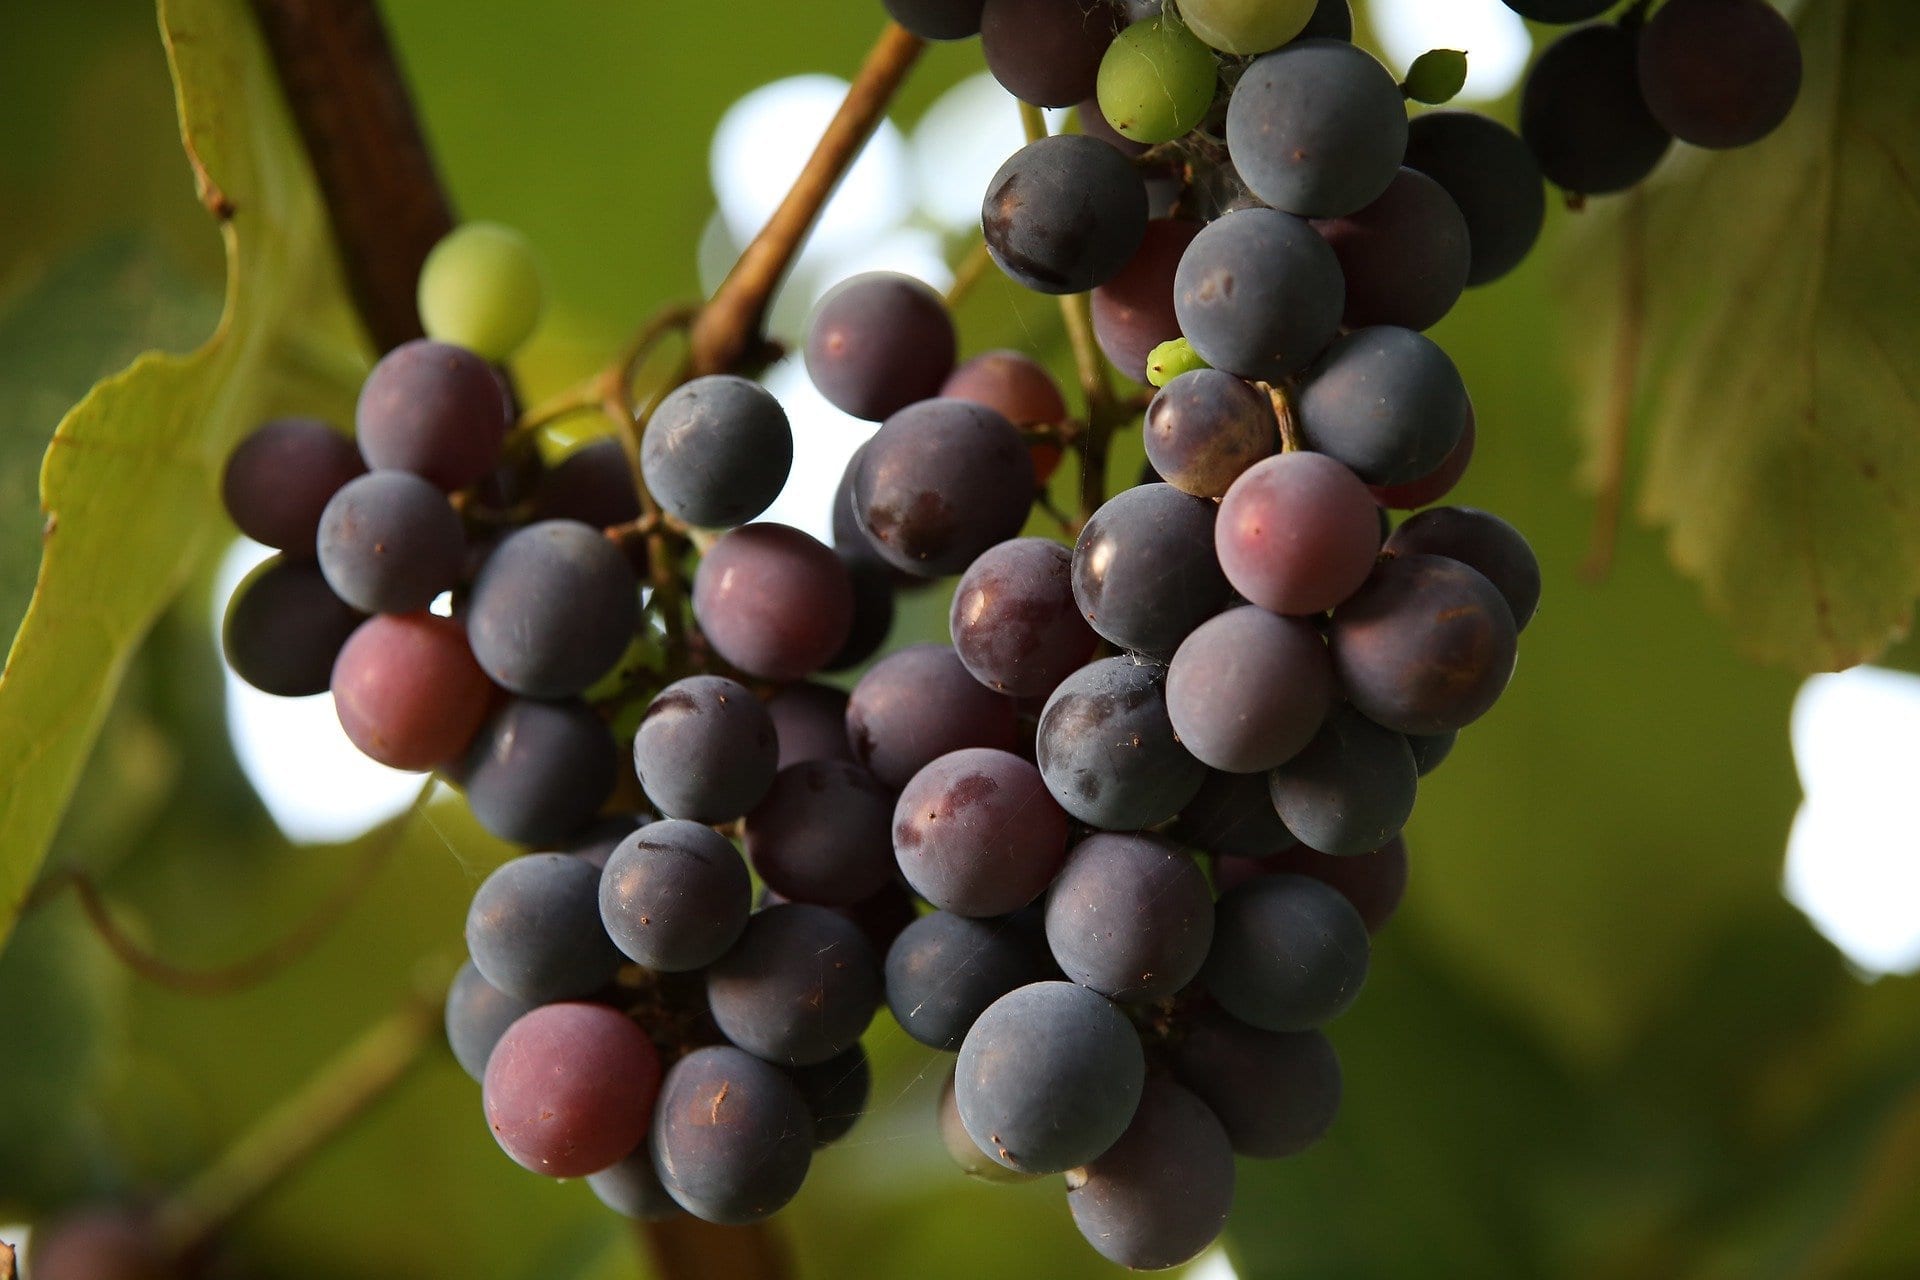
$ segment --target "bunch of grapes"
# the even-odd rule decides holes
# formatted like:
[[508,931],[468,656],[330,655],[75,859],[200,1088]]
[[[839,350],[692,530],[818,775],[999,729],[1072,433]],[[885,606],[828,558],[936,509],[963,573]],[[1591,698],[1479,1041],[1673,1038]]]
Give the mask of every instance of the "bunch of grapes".
[[[832,545],[760,517],[787,481],[795,444],[783,407],[747,377],[702,375],[668,392],[630,432],[545,467],[499,366],[534,326],[540,287],[524,242],[497,226],[463,227],[434,251],[420,281],[425,338],[383,357],[361,389],[354,440],[318,421],[270,422],[240,445],[226,471],[226,503],[240,529],[279,551],[235,593],[225,637],[235,671],[273,694],[333,693],[345,731],[374,760],[443,775],[491,833],[527,848],[478,887],[446,1013],[448,1036],[507,1155],[549,1177],[582,1177],[618,1213],[742,1224],[773,1215],[799,1191],[816,1148],[847,1134],[866,1106],[871,1072],[860,1039],[882,1003],[916,1041],[954,1055],[936,1127],[965,1172],[1001,1181],[1064,1174],[1073,1219],[1099,1253],[1134,1268],[1175,1266],[1216,1238],[1232,1205],[1235,1157],[1290,1157],[1326,1133],[1340,1100],[1340,1065],[1322,1029],[1352,1004],[1407,881],[1406,824],[1420,783],[1505,690],[1542,584],[1526,540],[1493,514],[1442,505],[1475,449],[1474,410],[1455,364],[1423,331],[1528,253],[1544,216],[1543,173],[1575,192],[1616,190],[1639,110],[1686,138],[1745,138],[1792,101],[1744,92],[1743,71],[1780,83],[1776,58],[1725,65],[1715,36],[1744,22],[1745,0],[1681,0],[1567,37],[1533,73],[1523,138],[1469,112],[1406,114],[1407,86],[1353,44],[1346,0],[1190,0],[1158,7],[1051,0],[886,0],[896,20],[927,39],[980,37],[990,70],[1023,103],[1078,106],[1083,133],[1039,137],[1008,159],[984,193],[983,240],[1006,275],[1043,294],[1091,293],[1092,336],[1114,368],[1156,388],[1140,417],[1148,466],[1137,484],[1108,498],[1096,473],[1072,544],[1025,533],[1064,454],[1129,423],[1124,405],[1092,394],[1082,420],[1043,365],[1015,350],[965,360],[944,299],[903,275],[857,275],[821,299],[806,333],[806,369],[828,401],[879,428],[851,459],[834,499]],[[949,643],[909,645],[870,662],[847,694],[812,677],[865,665],[887,642],[897,592],[954,576]],[[1562,48],[1626,40],[1628,98]],[[1576,21],[1605,4],[1509,0],[1532,17]]]

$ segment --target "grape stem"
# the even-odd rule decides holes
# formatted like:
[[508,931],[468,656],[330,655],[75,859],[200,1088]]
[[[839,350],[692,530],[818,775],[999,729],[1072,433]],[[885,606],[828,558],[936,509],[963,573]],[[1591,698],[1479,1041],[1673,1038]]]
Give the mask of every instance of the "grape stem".
[[176,1257],[191,1254],[206,1246],[220,1230],[396,1087],[419,1061],[441,1022],[441,1002],[416,993],[394,1012],[371,1027],[297,1091],[275,1107],[217,1159],[162,1205],[157,1220]]
[[423,335],[416,307],[416,283],[429,249],[455,225],[451,202],[440,181],[375,0],[252,0],[252,6],[325,202],[356,308],[378,348],[384,351]]
[[1599,423],[1603,450],[1596,482],[1596,503],[1587,554],[1579,571],[1587,581],[1601,581],[1610,574],[1621,524],[1633,414],[1637,400],[1646,308],[1646,210],[1643,198],[1637,190],[1625,196],[1621,227],[1625,238],[1620,275],[1620,318],[1614,345],[1613,368]]
[[791,188],[696,319],[691,332],[692,371],[699,375],[738,369],[754,355],[770,299],[818,215],[885,112],[924,47],[924,41],[890,21],[864,61],[839,108]]
[[197,996],[224,996],[247,990],[267,981],[308,954],[332,932],[397,851],[410,824],[420,812],[433,784],[427,781],[407,809],[364,839],[359,859],[321,905],[291,931],[257,953],[230,964],[206,969],[188,968],[167,960],[141,945],[121,927],[97,885],[86,873],[72,870],[59,872],[42,882],[29,897],[26,910],[36,909],[65,889],[72,889],[93,931],[121,964],[142,979],[176,992]]

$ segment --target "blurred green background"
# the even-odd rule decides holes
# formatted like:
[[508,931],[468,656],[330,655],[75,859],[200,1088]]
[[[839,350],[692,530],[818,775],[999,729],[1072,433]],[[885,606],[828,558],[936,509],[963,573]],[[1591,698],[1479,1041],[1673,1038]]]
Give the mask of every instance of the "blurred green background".
[[[1422,791],[1408,903],[1378,945],[1365,999],[1331,1031],[1348,1074],[1344,1113],[1324,1145],[1282,1165],[1244,1165],[1227,1261],[1241,1276],[1920,1276],[1920,989],[1912,978],[1863,979],[1781,894],[1782,859],[1800,795],[1787,728],[1798,677],[1744,662],[1736,638],[1668,564],[1661,540],[1628,522],[1610,576],[1593,585],[1578,576],[1589,530],[1574,362],[1602,340],[1568,284],[1571,265],[1613,252],[1608,211],[1554,209],[1544,245],[1516,275],[1468,298],[1438,331],[1474,390],[1481,447],[1458,499],[1503,513],[1529,535],[1545,566],[1548,593],[1509,696]],[[541,248],[554,307],[520,373],[536,397],[592,370],[654,306],[698,291],[697,250],[714,208],[708,145],[724,110],[752,87],[804,72],[850,75],[881,22],[873,0],[688,5],[602,0],[393,0],[385,7],[446,181],[461,212],[518,225]],[[434,804],[341,927],[310,956],[263,986],[219,999],[177,995],[128,976],[87,929],[70,896],[35,908],[0,957],[0,1224],[27,1222],[86,1198],[149,1198],[181,1184],[418,982],[452,971],[467,895],[503,852],[447,802]],[[39,552],[34,480],[52,424],[91,384],[146,348],[192,349],[218,316],[223,259],[184,162],[152,6],[132,0],[7,5],[0,51],[0,553],[0,617],[18,618]],[[139,654],[49,862],[91,871],[145,942],[185,964],[215,964],[282,936],[349,871],[355,848],[289,845],[238,770],[223,715],[209,563]],[[577,1186],[527,1176],[501,1157],[481,1123],[476,1089],[438,1047],[398,1091],[238,1220],[228,1242],[248,1276],[563,1279],[644,1275],[631,1232]],[[848,1141],[826,1153],[784,1223],[806,1277],[1093,1276],[1113,1272],[1080,1243],[1053,1182],[1010,1189],[969,1185],[947,1162],[930,1123],[943,1062],[883,1025],[869,1037],[881,1068],[872,1112]],[[993,279],[961,309],[965,348],[1034,344],[1063,367],[1054,311]],[[932,48],[893,111],[903,128],[980,66],[975,46]],[[945,605],[931,598],[903,614],[899,640],[936,636]],[[1676,275],[1655,284],[1688,303],[1712,296],[1714,280]],[[1871,834],[1909,861],[1918,856],[1912,820]]]

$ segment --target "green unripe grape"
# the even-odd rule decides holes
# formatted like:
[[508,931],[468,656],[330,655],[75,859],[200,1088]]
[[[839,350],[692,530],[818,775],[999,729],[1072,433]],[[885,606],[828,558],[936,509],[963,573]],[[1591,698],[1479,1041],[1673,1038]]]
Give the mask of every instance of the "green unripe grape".
[[1420,54],[1409,68],[1403,86],[1405,95],[1415,101],[1430,105],[1439,105],[1449,101],[1458,94],[1465,85],[1468,69],[1468,56],[1464,51],[1437,49]]
[[1149,383],[1156,388],[1164,387],[1174,379],[1187,372],[1211,367],[1195,350],[1186,338],[1181,337],[1158,344],[1149,354],[1146,371]]
[[1193,34],[1215,49],[1235,55],[1260,54],[1276,48],[1299,35],[1313,15],[1317,0],[1179,0],[1178,9]]
[[511,355],[531,333],[543,305],[543,284],[531,246],[518,231],[492,222],[465,223],[442,238],[429,253],[419,277],[417,303],[423,327],[432,339],[462,346],[490,361],[499,362]]
[[1140,143],[1157,143],[1179,138],[1201,124],[1212,102],[1218,79],[1213,51],[1176,20],[1163,16],[1131,24],[1112,42],[1102,60],[1097,81],[1098,103],[1108,122],[1120,135]]

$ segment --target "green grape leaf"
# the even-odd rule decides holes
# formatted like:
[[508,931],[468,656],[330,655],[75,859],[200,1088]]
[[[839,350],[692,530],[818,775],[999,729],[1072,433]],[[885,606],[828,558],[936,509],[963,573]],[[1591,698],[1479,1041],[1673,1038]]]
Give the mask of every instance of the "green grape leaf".
[[1584,330],[1609,317],[1616,342],[1588,341],[1582,377],[1598,457],[1635,411],[1649,438],[1640,505],[1647,520],[1666,528],[1670,557],[1732,625],[1738,646],[1759,660],[1806,670],[1841,668],[1875,656],[1904,631],[1920,584],[1920,438],[1913,425],[1920,402],[1920,259],[1910,249],[1920,238],[1920,109],[1920,7],[1856,0],[1822,0],[1803,6],[1799,23],[1806,79],[1793,114],[1776,134],[1742,151],[1670,158],[1678,174],[1623,202],[1600,234],[1621,236],[1629,248],[1621,257],[1579,245]]
[[205,205],[220,218],[228,269],[224,309],[211,338],[188,356],[148,352],[96,386],[59,421],[41,470],[42,557],[33,597],[0,679],[0,776],[8,781],[0,806],[0,939],[14,920],[136,646],[191,574],[222,524],[216,494],[220,460],[252,421],[293,401],[333,410],[359,359],[329,246],[324,214],[262,46],[242,0],[162,0],[161,27],[175,84],[181,136]]

